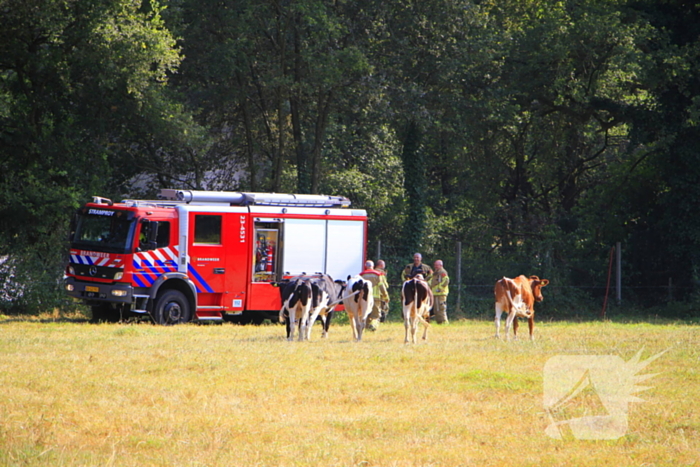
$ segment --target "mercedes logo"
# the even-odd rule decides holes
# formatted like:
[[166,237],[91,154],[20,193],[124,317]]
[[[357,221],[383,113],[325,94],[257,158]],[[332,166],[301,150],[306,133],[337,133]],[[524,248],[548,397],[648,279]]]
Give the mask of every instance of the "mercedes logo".
[[95,266],[91,266],[89,270],[89,273],[91,276],[95,276],[97,273],[97,267]]

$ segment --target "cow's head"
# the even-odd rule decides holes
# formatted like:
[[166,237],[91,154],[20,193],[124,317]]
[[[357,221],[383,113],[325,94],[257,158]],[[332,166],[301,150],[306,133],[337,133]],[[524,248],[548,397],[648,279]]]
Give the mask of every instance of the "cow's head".
[[541,291],[541,287],[547,286],[549,284],[549,280],[545,279],[541,279],[537,276],[534,275],[529,278],[534,299],[538,302],[543,301],[543,297]]

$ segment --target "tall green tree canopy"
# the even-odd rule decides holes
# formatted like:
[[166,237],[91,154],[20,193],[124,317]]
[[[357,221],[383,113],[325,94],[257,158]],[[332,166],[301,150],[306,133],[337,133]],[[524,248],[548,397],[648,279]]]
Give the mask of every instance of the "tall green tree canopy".
[[370,213],[370,247],[380,240],[402,262],[415,250],[448,260],[458,240],[470,265],[466,281],[484,285],[502,275],[540,274],[558,285],[594,287],[604,283],[610,246],[623,243],[626,285],[659,287],[671,279],[690,298],[700,282],[700,225],[695,212],[700,199],[699,126],[700,118],[700,7],[681,0],[443,0],[380,2],[372,0],[0,0],[0,274],[15,275],[9,303],[38,308],[34,284],[58,283],[68,219],[73,208],[95,194],[107,196],[151,196],[161,187],[263,191],[323,192],[345,195]]
[[168,102],[166,95],[167,78],[181,59],[173,37],[163,24],[157,2],[144,3],[122,0],[1,0],[0,6],[0,174],[0,248],[5,276],[12,274],[26,288],[15,297],[16,303],[34,306],[32,289],[51,289],[59,276],[58,272],[66,250],[67,223],[74,208],[92,194],[118,195],[121,185],[139,170],[132,162],[136,148],[142,158],[148,147],[168,148],[172,143],[164,140],[154,144],[157,137],[151,130],[173,118],[177,104]]

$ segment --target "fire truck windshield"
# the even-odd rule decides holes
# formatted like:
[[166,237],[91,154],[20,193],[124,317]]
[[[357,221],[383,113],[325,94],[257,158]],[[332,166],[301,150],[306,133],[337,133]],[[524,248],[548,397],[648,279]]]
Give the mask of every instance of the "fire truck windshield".
[[103,209],[81,209],[78,213],[74,233],[71,244],[75,248],[115,253],[131,253],[136,222],[130,214],[123,211]]

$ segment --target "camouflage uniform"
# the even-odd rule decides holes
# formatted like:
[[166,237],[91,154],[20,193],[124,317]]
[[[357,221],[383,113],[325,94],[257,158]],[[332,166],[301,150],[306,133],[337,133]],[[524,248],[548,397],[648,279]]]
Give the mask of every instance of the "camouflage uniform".
[[380,299],[380,323],[385,321],[390,309],[389,306],[390,298],[389,300],[388,290],[389,286],[386,271],[379,267],[377,267],[374,269],[380,273],[380,281],[383,282],[385,288],[387,292],[386,299]]
[[434,300],[433,313],[438,324],[448,323],[448,319],[446,311],[447,305],[446,303],[449,292],[449,277],[444,267],[436,270],[430,281],[430,286],[434,296]]
[[418,266],[413,263],[411,263],[406,266],[402,272],[402,279],[404,282],[409,279],[413,278],[416,274],[422,274],[425,281],[430,281],[433,275],[433,271],[431,267],[426,264],[422,263]]

